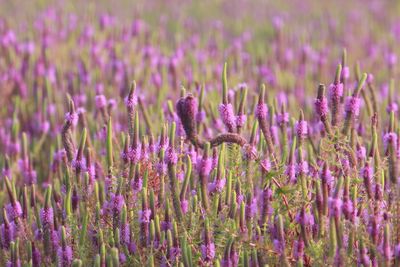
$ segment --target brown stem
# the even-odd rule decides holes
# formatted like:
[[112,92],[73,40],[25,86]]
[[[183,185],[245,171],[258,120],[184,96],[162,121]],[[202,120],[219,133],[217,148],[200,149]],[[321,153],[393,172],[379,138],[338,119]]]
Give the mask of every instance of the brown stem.
[[[223,143],[234,143],[240,145],[241,147],[248,143],[247,140],[240,135],[235,133],[223,133],[225,134],[220,134],[210,140],[209,140],[211,147],[216,147],[222,144]],[[201,139],[197,136],[199,135],[195,135],[189,138],[189,139],[193,145],[200,148],[204,148],[204,141],[200,140]]]

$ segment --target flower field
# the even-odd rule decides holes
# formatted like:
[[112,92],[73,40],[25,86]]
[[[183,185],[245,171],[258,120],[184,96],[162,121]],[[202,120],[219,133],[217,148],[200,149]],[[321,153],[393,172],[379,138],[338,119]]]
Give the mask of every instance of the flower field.
[[392,1],[236,0],[168,1],[79,1],[45,0],[37,1],[0,1],[0,266],[87,266],[106,267],[129,266],[214,266],[218,267],[301,266],[400,266],[400,141],[399,108],[400,2]]

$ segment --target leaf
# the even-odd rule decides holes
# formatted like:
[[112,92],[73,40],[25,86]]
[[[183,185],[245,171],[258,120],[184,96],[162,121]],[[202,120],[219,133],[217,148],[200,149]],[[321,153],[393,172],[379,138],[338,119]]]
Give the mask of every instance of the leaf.
[[265,188],[274,176],[275,177],[276,177],[280,175],[281,174],[277,171],[271,171],[267,173],[264,177],[263,188]]
[[287,194],[292,193],[296,191],[296,188],[292,186],[288,185],[284,185],[286,186],[283,186],[279,188],[277,188],[275,192],[278,194]]

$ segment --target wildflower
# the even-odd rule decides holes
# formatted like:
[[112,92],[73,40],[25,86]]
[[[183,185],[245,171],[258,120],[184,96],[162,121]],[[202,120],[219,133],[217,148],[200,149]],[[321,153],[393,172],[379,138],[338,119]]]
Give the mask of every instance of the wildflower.
[[329,110],[328,109],[328,103],[326,97],[322,96],[321,97],[316,99],[314,105],[315,103],[315,108],[318,115],[322,118],[326,118],[328,114]]
[[193,138],[196,134],[196,121],[197,103],[196,99],[191,95],[189,95],[185,98],[181,98],[176,104],[177,113],[180,119],[185,132],[189,139]]
[[212,261],[214,259],[215,255],[215,247],[214,243],[210,243],[206,245],[202,244],[201,246],[201,250],[202,258],[206,261]]
[[267,119],[268,109],[267,105],[264,103],[259,103],[256,108],[255,115],[258,119]]
[[138,163],[141,157],[141,151],[140,146],[138,147],[132,147],[130,148],[128,153],[129,157],[130,160],[134,163]]
[[150,219],[151,211],[150,209],[147,209],[143,210],[139,210],[139,222],[142,223],[150,223]]
[[293,257],[297,260],[302,260],[302,259],[304,255],[304,249],[305,247],[304,242],[300,237],[298,241],[297,239],[294,243],[293,253]]
[[7,217],[12,221],[17,219],[18,218],[22,216],[22,209],[21,205],[19,201],[15,201],[15,202],[7,204],[5,207],[7,213]]
[[45,225],[52,225],[54,221],[54,217],[53,208],[49,207],[45,207],[40,210],[40,219],[42,224]]
[[124,197],[120,194],[113,194],[113,192],[110,196],[110,200],[104,204],[103,210],[104,210],[106,214],[120,214],[121,210],[125,203]]
[[102,109],[106,108],[107,104],[107,100],[105,96],[103,95],[96,95],[95,100],[95,104],[97,109]]
[[336,217],[340,217],[342,209],[343,201],[337,197],[333,197],[329,199],[329,208],[331,216]]
[[279,127],[280,126],[281,126],[288,123],[289,121],[289,114],[288,112],[284,112],[284,113],[277,114],[276,117],[276,121]]
[[197,170],[199,174],[200,175],[205,176],[209,176],[209,175],[211,171],[212,165],[212,159],[210,158],[205,158],[201,157],[203,158],[198,159],[197,164]]
[[236,118],[235,123],[237,127],[244,127],[245,124],[247,119],[247,116],[243,114],[239,115],[237,115]]
[[76,158],[72,160],[71,165],[74,170],[79,171],[86,171],[86,162],[85,158],[82,157],[81,159]]
[[167,153],[167,159],[166,157],[167,164],[176,165],[178,161],[178,156],[173,147],[169,147]]
[[0,225],[0,247],[5,248],[9,248],[11,242],[16,240],[17,234],[17,230],[16,226],[14,222],[9,222],[8,219],[3,221],[5,222],[4,223]]
[[232,104],[228,103],[226,104],[220,104],[219,109],[219,111],[221,118],[222,121],[228,130],[229,131],[231,132],[236,126],[236,121],[234,113]]
[[329,95],[331,102],[334,102],[340,100],[340,99],[343,95],[343,84],[341,83],[337,83],[339,84],[330,84],[329,89]]
[[299,140],[304,139],[307,137],[308,133],[308,126],[307,121],[301,120],[299,120],[295,125],[296,133],[299,139]]
[[255,146],[249,144],[245,144],[242,149],[243,151],[243,155],[246,160],[255,160],[257,158],[258,152]]
[[352,114],[352,116],[358,117],[360,112],[360,99],[357,97],[351,96],[346,99],[345,112],[349,114]]
[[57,251],[57,260],[58,264],[56,264],[60,267],[66,266],[70,266],[72,262],[73,258],[73,252],[71,247],[70,246],[67,246],[63,247],[59,247]]
[[65,122],[70,125],[75,126],[79,123],[78,122],[79,117],[77,113],[73,112],[69,112],[65,114]]
[[369,198],[372,198],[372,185],[371,185],[373,178],[374,173],[373,169],[370,165],[369,162],[366,162],[364,167],[360,169],[360,176],[363,177],[364,183],[365,188]]
[[226,181],[226,179],[224,178],[222,179],[217,179],[213,182],[208,184],[208,191],[211,193],[216,192],[221,193],[225,185]]

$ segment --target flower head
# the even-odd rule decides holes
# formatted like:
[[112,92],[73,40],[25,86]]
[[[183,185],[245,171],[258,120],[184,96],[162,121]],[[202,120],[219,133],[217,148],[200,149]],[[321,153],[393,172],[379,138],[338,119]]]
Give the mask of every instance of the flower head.
[[235,128],[236,124],[236,119],[234,113],[232,104],[228,103],[226,104],[220,104],[219,109],[219,111],[222,121],[229,131]]

